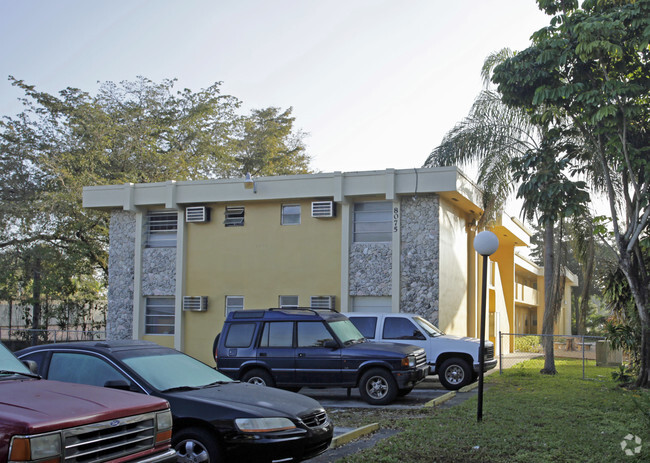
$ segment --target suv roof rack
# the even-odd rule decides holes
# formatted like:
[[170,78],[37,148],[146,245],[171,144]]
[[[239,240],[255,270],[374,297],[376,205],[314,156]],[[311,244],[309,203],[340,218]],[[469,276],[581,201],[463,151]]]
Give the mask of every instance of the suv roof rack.
[[232,318],[237,319],[259,318],[264,316],[264,313],[269,312],[281,312],[285,313],[310,312],[315,315],[319,315],[319,312],[340,313],[334,309],[328,308],[298,307],[284,307],[280,308],[274,307],[275,308],[261,309],[250,309],[236,310],[232,312]]

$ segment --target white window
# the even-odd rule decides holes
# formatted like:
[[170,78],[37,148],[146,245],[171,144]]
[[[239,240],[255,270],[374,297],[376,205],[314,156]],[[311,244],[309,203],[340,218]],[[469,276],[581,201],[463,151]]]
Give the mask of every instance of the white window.
[[362,202],[354,204],[354,242],[390,242],[392,239],[392,202],[388,201],[375,201],[371,202]]
[[176,247],[177,235],[177,228],[178,216],[176,211],[148,211],[146,219],[146,235],[147,233],[146,243],[147,247]]
[[301,205],[282,205],[282,209],[281,222],[282,225],[293,225],[300,224],[301,220]]
[[311,296],[310,301],[310,308],[316,308],[335,309],[335,296]]
[[377,312],[390,313],[392,310],[392,302],[391,297],[385,296],[354,296],[351,300],[351,312]]
[[245,208],[242,206],[237,206],[235,207],[226,207],[225,212],[225,219],[224,223],[226,227],[240,226],[244,226],[244,218]]
[[298,302],[299,300],[298,296],[279,296],[279,308],[297,307],[299,306]]
[[174,335],[175,308],[175,297],[147,297],[145,305],[145,334],[164,335]]
[[226,315],[231,312],[235,310],[244,310],[244,296],[226,296]]

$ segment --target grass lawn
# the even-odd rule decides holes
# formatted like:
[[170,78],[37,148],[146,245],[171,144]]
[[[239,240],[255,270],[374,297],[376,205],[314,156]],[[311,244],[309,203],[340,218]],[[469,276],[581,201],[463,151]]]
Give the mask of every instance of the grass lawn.
[[[439,462],[591,462],[650,461],[650,390],[624,390],[611,379],[611,369],[588,366],[587,377],[603,379],[598,381],[582,380],[582,361],[556,359],[557,376],[546,376],[539,374],[543,360],[531,360],[504,371],[503,375],[493,374],[486,378],[482,423],[476,423],[477,402],[475,397],[451,408],[409,410],[332,412],[332,419],[339,426],[357,426],[379,421],[382,427],[398,428],[404,431],[394,437],[383,440],[372,448],[341,460],[348,462],[393,462],[398,463]],[[620,444],[628,433],[639,437],[643,440],[640,454],[626,456]],[[632,441],[627,448],[638,446]]]

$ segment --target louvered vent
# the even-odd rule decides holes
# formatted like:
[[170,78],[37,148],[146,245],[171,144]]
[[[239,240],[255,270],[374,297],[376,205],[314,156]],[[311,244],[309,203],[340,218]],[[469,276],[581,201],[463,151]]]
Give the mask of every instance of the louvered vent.
[[198,311],[200,312],[207,311],[208,301],[208,296],[183,296],[183,311]]
[[210,208],[201,206],[197,206],[195,207],[187,207],[185,213],[186,218],[186,222],[198,223],[205,222],[210,222]]
[[310,307],[316,309],[335,309],[335,296],[311,296],[310,301]]
[[321,218],[328,218],[335,217],[335,213],[336,209],[333,201],[313,201],[312,204],[312,217]]

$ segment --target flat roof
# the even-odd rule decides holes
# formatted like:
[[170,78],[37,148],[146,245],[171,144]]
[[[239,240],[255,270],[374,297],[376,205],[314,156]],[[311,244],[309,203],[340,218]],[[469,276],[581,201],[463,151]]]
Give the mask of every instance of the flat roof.
[[171,209],[177,209],[184,206],[218,202],[280,200],[308,198],[333,200],[339,202],[345,201],[347,197],[382,197],[391,201],[401,196],[435,193],[453,202],[463,210],[479,215],[483,212],[480,206],[482,194],[479,188],[457,167],[439,167],[437,168],[389,169],[381,171],[341,172],[277,176],[253,178],[256,189],[245,189],[243,178],[188,181],[171,181],[154,183],[89,186],[83,188],[83,206],[87,208],[136,210],[153,206],[160,206]]

